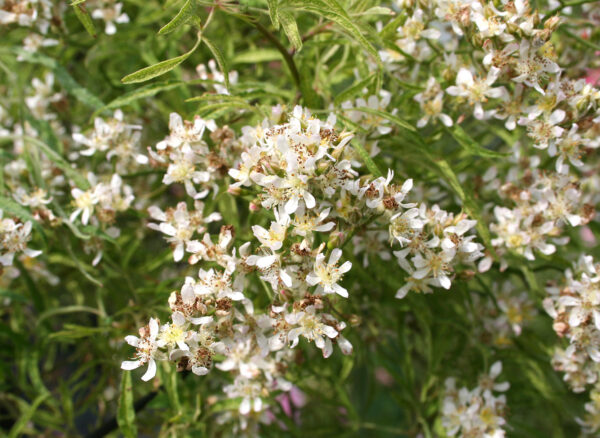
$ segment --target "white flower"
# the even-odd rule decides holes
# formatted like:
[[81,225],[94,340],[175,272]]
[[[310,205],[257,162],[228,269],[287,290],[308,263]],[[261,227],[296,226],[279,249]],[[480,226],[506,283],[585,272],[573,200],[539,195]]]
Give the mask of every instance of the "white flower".
[[83,225],[87,225],[94,211],[95,206],[99,201],[98,195],[95,189],[91,188],[84,191],[78,188],[73,188],[71,191],[76,208],[70,216],[68,221],[74,222],[80,214],[81,216],[81,221]]
[[143,382],[151,379],[155,376],[157,367],[155,360],[158,348],[157,337],[159,334],[159,327],[157,319],[151,318],[148,326],[141,330],[141,335],[139,338],[131,335],[124,338],[128,344],[136,348],[135,356],[136,360],[130,361],[122,361],[121,368],[125,370],[133,370],[147,363],[148,367],[146,372],[142,377]]
[[499,68],[493,67],[489,70],[486,79],[475,78],[469,69],[461,68],[458,73],[455,86],[450,86],[446,91],[449,95],[466,98],[471,105],[474,105],[474,114],[475,118],[480,120],[485,118],[485,114],[481,103],[487,102],[488,98],[501,98],[506,99],[507,95],[506,89],[503,87],[492,88],[491,86],[497,79],[500,73]]
[[332,344],[330,340],[338,336],[338,331],[333,327],[322,322],[320,315],[317,314],[315,307],[311,305],[306,307],[304,311],[296,312],[286,315],[285,319],[287,323],[293,326],[298,326],[291,329],[288,333],[287,337],[292,349],[298,344],[299,336],[303,336],[309,341],[314,341],[316,346],[322,350],[325,358],[329,357],[333,350]]
[[412,277],[418,280],[428,277],[432,278],[438,282],[440,286],[446,289],[450,289],[451,285],[451,281],[449,276],[451,272],[450,262],[455,257],[455,249],[448,249],[440,252],[432,251],[426,251],[424,255],[418,254],[411,260],[417,269],[412,275]]
[[105,32],[107,35],[111,35],[115,34],[117,29],[115,23],[121,24],[130,22],[129,17],[126,13],[122,12],[123,3],[116,3],[112,5],[108,5],[105,7],[94,10],[91,15],[93,19],[101,19],[105,21]]
[[252,230],[255,236],[261,243],[263,245],[274,251],[280,250],[285,239],[289,221],[289,217],[285,214],[281,215],[275,209],[276,217],[276,221],[272,221],[269,231],[261,226],[257,225],[252,226]]
[[310,286],[318,285],[317,293],[323,293],[327,294],[336,293],[343,297],[348,297],[348,293],[346,289],[336,283],[341,280],[344,273],[348,272],[352,266],[351,262],[347,261],[338,267],[337,264],[343,252],[339,248],[335,248],[331,253],[329,261],[325,264],[325,256],[321,251],[317,255],[314,264],[314,271],[308,274],[306,281]]

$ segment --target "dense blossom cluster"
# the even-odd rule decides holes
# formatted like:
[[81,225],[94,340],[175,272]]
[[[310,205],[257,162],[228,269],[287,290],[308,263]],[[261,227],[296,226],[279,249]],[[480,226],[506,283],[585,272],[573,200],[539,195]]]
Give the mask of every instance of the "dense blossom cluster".
[[[339,298],[349,298],[349,292],[342,284],[344,275],[353,267],[350,261],[342,262],[342,245],[357,233],[379,233],[391,253],[393,243],[401,249],[395,252],[402,267],[412,275],[398,296],[404,296],[410,289],[431,292],[430,286],[449,288],[454,264],[471,262],[481,256],[482,245],[473,241],[475,236],[466,234],[476,223],[463,215],[454,216],[435,206],[431,209],[405,202],[413,183],[409,179],[399,186],[393,183],[393,173],[371,180],[362,176],[345,156],[353,134],[337,131],[335,117],[331,116],[325,121],[312,117],[307,110],[297,107],[289,115],[276,106],[270,119],[255,127],[245,127],[238,139],[231,131],[197,117],[191,123],[174,114],[170,118],[171,134],[149,152],[153,163],[166,168],[163,184],[184,184],[188,196],[196,200],[193,212],[183,202],[165,211],[156,206],[149,208],[150,217],[159,222],[148,225],[164,234],[172,246],[175,261],[180,261],[189,252],[188,262],[193,265],[201,261],[217,264],[207,270],[201,267],[196,277],[187,277],[183,286],[168,299],[172,312],[171,322],[161,325],[154,320],[140,332],[141,338],[128,337],[126,341],[137,348],[135,360],[123,362],[123,368],[130,369],[148,364],[145,380],[155,376],[157,359],[177,361],[179,368],[203,375],[209,372],[216,357],[221,357],[215,367],[235,375],[234,385],[224,388],[226,396],[234,398],[247,393],[240,405],[240,415],[262,411],[268,406],[259,395],[292,389],[281,373],[293,357],[293,350],[302,338],[320,348],[324,357],[330,357],[336,344],[345,355],[352,352],[352,346],[342,333],[348,324],[329,311]],[[204,216],[202,201],[227,173],[233,180],[228,190],[233,195],[252,195],[251,208],[269,210],[272,220],[269,226],[255,225],[251,229],[255,239],[234,247],[236,229],[230,225],[222,226],[218,237],[206,232],[207,223],[223,219],[217,213]],[[256,293],[248,279],[254,274],[263,282],[274,302],[266,312],[255,308],[250,298]],[[232,163],[223,151],[240,150],[239,160]],[[206,127],[211,132],[210,145],[205,138]]]
[[[553,13],[538,12],[528,1],[400,0],[353,15],[357,21],[376,15],[377,46],[363,66],[351,69],[355,84],[321,110],[312,111],[308,91],[320,93],[313,101],[327,101],[320,76],[334,75],[336,91],[344,73],[326,63],[333,58],[343,66],[353,49],[330,48],[313,85],[298,77],[298,94],[245,83],[244,66],[252,56],[285,60],[292,76],[306,74],[294,68],[297,49],[276,52],[258,46],[236,59],[236,71],[222,71],[222,54],[181,75],[182,81],[157,83],[128,95],[127,109],[156,93],[200,84],[206,92],[191,112],[181,107],[154,127],[162,141],[150,139],[149,117],[128,115],[115,104],[89,103],[91,94],[41,53],[64,49],[65,16],[74,6],[104,27],[107,40],[135,18],[135,9],[114,0],[89,0],[79,5],[43,0],[0,0],[0,25],[17,27],[24,36],[14,51],[16,60],[37,65],[22,94],[0,99],[0,139],[4,148],[0,176],[0,287],[8,290],[26,268],[27,278],[61,286],[61,279],[52,272],[53,264],[69,264],[98,285],[92,274],[106,266],[112,276],[125,276],[106,251],[113,243],[128,264],[140,241],[169,248],[158,260],[162,268],[150,284],[169,284],[168,317],[159,319],[149,305],[137,334],[124,337],[134,351],[120,366],[125,370],[143,368],[142,381],[154,379],[165,361],[178,371],[214,377],[220,391],[205,402],[228,404],[215,421],[232,426],[236,434],[259,435],[261,425],[275,422],[278,413],[292,418],[290,403],[300,397],[295,377],[306,358],[353,354],[356,344],[395,343],[404,329],[427,340],[425,349],[435,350],[430,329],[420,332],[423,321],[467,326],[473,342],[501,355],[525,337],[534,319],[550,330],[548,315],[562,344],[548,359],[574,393],[589,391],[590,399],[578,421],[585,435],[600,434],[600,265],[585,253],[595,251],[599,196],[600,98],[598,60],[564,46],[561,28],[586,47],[600,22],[598,3],[576,4],[584,19],[569,21],[573,7],[553,1],[543,7]],[[423,397],[435,386],[437,432],[460,437],[503,437],[510,428],[508,383],[496,383],[503,366],[499,361],[474,385],[457,387],[457,379],[445,379],[432,378],[419,389]],[[403,316],[397,333],[361,317],[380,313],[379,301],[389,297]],[[462,298],[447,305],[466,319],[450,322],[419,309],[436,290],[432,299]],[[76,124],[67,124],[72,95],[97,109],[93,116]],[[324,21],[299,41],[308,45],[329,34],[332,28]],[[51,244],[63,246],[69,257],[46,254],[47,238],[42,229],[59,236]],[[188,2],[173,23],[201,25],[190,20],[194,2]],[[371,295],[370,280],[394,287],[388,297]],[[235,1],[207,9],[209,23],[217,9],[240,15]],[[286,33],[293,31],[291,11],[278,17]],[[555,274],[578,258],[560,281]],[[112,329],[134,330],[119,319]],[[132,252],[114,243],[123,236]],[[433,364],[431,350],[422,355]],[[82,242],[73,250],[72,236]],[[261,35],[273,36],[260,24]]]
[[442,410],[442,422],[449,436],[474,437],[505,437],[504,427],[506,423],[505,415],[506,411],[506,398],[504,394],[497,394],[507,391],[510,386],[508,382],[496,383],[495,379],[502,373],[502,362],[495,362],[490,369],[489,373],[480,377],[478,385],[471,390],[466,387],[456,388],[456,380],[450,377],[444,382],[446,386]]

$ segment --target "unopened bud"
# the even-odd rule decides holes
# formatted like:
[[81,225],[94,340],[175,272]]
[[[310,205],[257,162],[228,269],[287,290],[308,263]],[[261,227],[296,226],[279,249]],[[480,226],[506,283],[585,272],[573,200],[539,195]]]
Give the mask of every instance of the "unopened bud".
[[251,201],[249,205],[249,208],[250,212],[254,213],[259,211],[261,208],[261,206],[254,201]]
[[231,186],[227,189],[227,193],[228,193],[234,196],[238,196],[240,195],[242,191],[240,187],[238,186]]

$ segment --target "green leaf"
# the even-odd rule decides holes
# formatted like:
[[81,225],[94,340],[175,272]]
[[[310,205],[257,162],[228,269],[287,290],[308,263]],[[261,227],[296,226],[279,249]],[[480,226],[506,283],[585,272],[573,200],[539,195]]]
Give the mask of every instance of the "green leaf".
[[185,100],[185,102],[205,102],[220,101],[233,102],[237,102],[244,105],[249,106],[246,100],[236,96],[221,94],[216,94],[208,93],[200,96],[196,96]]
[[337,95],[334,100],[334,104],[338,105],[354,96],[355,95],[361,93],[364,88],[369,86],[371,82],[372,82],[376,75],[373,73],[366,78],[351,86],[347,88]]
[[380,177],[384,175],[382,173],[377,166],[373,161],[369,155],[369,154],[362,145],[359,141],[351,142],[353,147],[357,152],[371,174],[376,177]]
[[184,82],[178,81],[167,81],[163,82],[159,82],[146,85],[130,92],[126,93],[110,102],[95,112],[92,117],[94,117],[106,110],[123,107],[141,99],[152,97],[161,92],[175,88],[185,84]]
[[57,80],[65,89],[68,93],[73,95],[78,100],[84,104],[95,109],[98,109],[104,106],[104,103],[97,97],[88,90],[75,81],[70,75],[65,68],[60,65],[56,60],[39,53],[32,53],[16,47],[13,51],[18,54],[23,61],[44,65],[45,66],[52,70]]
[[452,189],[458,196],[461,200],[467,214],[477,221],[476,227],[487,249],[495,255],[491,240],[490,232],[482,218],[480,209],[478,204],[471,196],[467,195],[463,189],[462,185],[448,163],[444,160],[434,160],[435,164],[442,175]]
[[393,16],[394,12],[389,8],[380,6],[375,6],[370,8],[365,11],[357,13],[353,13],[352,16],[374,15],[382,15]]
[[97,35],[96,30],[92,20],[88,12],[84,6],[80,4],[72,5],[75,14],[90,36],[96,39]]
[[51,126],[47,121],[43,120],[38,120],[28,114],[26,116],[27,121],[31,124],[38,133],[41,139],[47,144],[54,150],[58,153],[62,153],[63,149],[63,144],[56,135],[53,130]]
[[55,315],[61,315],[70,313],[83,312],[92,313],[97,315],[101,315],[101,312],[97,309],[91,307],[79,305],[71,305],[47,310],[38,316],[36,323],[39,326],[41,322],[47,318],[51,317]]
[[211,40],[203,36],[202,39],[203,43],[207,46],[212,53],[216,61],[224,76],[224,83],[227,90],[231,89],[230,88],[229,77],[229,71],[227,63],[220,50]]
[[356,108],[352,108],[353,111],[358,111],[377,116],[390,121],[396,125],[400,127],[408,130],[412,132],[416,132],[416,129],[412,125],[396,116],[388,112],[383,111],[374,109],[367,107],[360,107]]
[[377,49],[367,40],[361,31],[337,0],[306,0],[299,5],[299,8],[321,15],[336,23],[352,36],[362,47],[376,59],[379,65],[381,61]]
[[121,432],[125,438],[133,438],[137,437],[137,428],[135,424],[135,415],[132,384],[131,379],[131,371],[123,371],[117,415],[117,423]]
[[283,59],[281,52],[275,49],[270,49],[266,48],[264,49],[257,49],[244,52],[235,55],[232,61],[232,64],[254,64],[263,62],[278,61]]
[[278,9],[278,4],[279,0],[267,0],[268,4],[269,14],[273,25],[276,30],[278,30],[280,26],[279,22]]
[[499,158],[505,157],[508,155],[491,150],[487,149],[483,147],[477,142],[473,139],[458,125],[455,125],[450,128],[445,128],[459,144],[468,152],[473,155],[482,156],[480,157]]
[[48,335],[48,339],[51,340],[69,341],[96,336],[106,336],[110,331],[109,327],[90,327],[67,323],[63,325],[63,330],[53,332]]
[[179,398],[179,394],[177,386],[178,381],[177,377],[178,373],[172,363],[163,362],[158,368],[160,375],[161,382],[164,386],[168,397],[170,406],[174,414],[177,415],[181,413],[181,404]]
[[196,42],[190,51],[180,56],[163,61],[148,67],[146,67],[126,76],[121,81],[126,84],[143,82],[164,74],[172,70],[188,58],[198,47],[202,38],[199,36]]
[[64,172],[66,176],[70,179],[80,188],[84,190],[88,189],[90,187],[90,183],[79,172],[79,171],[72,167],[60,154],[44,143],[37,139],[32,137],[24,137],[25,140],[30,142],[37,146],[47,157],[51,161],[60,169]]
[[8,435],[9,438],[15,438],[21,436],[20,433],[24,427],[26,427],[29,422],[33,416],[35,412],[39,407],[50,395],[50,393],[45,393],[40,395],[34,400],[32,404],[27,406],[27,409],[22,412],[21,416],[15,423],[11,429]]
[[292,14],[286,11],[282,11],[278,11],[278,16],[284,31],[289,40],[292,45],[297,51],[301,50],[302,46],[302,41],[299,33],[297,24]]
[[168,23],[159,30],[158,35],[164,35],[174,31],[179,27],[187,23],[191,18],[196,16],[197,7],[196,0],[187,0],[175,17]]
[[321,97],[317,94],[314,88],[315,82],[315,72],[311,68],[309,62],[302,62],[300,69],[300,88],[305,106],[312,109],[321,108],[322,106],[322,101]]

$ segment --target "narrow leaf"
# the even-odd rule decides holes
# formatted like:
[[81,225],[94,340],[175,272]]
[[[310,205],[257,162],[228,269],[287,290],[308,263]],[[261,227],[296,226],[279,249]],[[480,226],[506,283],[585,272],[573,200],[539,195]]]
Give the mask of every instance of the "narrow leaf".
[[64,67],[63,67],[55,60],[39,53],[32,53],[19,48],[13,49],[20,57],[24,61],[43,65],[52,70],[56,78],[66,91],[74,96],[78,100],[84,104],[95,109],[99,109],[105,105],[100,99],[74,80]]
[[366,78],[351,86],[347,88],[337,95],[334,100],[334,104],[338,105],[352,97],[357,94],[361,93],[364,88],[369,86],[375,77],[375,74],[373,73]]
[[202,38],[199,37],[191,50],[184,54],[174,58],[160,62],[151,66],[146,67],[126,76],[121,81],[126,84],[143,82],[164,74],[172,70],[188,58],[197,48]]
[[28,406],[26,410],[22,413],[21,417],[17,420],[11,429],[8,435],[9,438],[15,438],[22,435],[21,434],[22,429],[25,428],[31,419],[35,412],[39,407],[50,395],[50,393],[45,393],[40,395],[34,400],[32,404]]
[[278,11],[278,4],[279,0],[267,0],[268,2],[269,14],[273,25],[276,30],[278,30],[280,26],[279,22]]
[[39,148],[47,157],[51,161],[60,169],[64,172],[66,176],[74,182],[80,189],[86,189],[90,187],[90,185],[86,178],[85,178],[63,158],[60,154],[44,143],[37,139],[32,137],[25,137],[25,139]]
[[298,29],[297,24],[292,14],[286,11],[279,10],[278,15],[279,19],[285,33],[293,47],[298,51],[302,48],[302,41]]
[[158,82],[143,86],[128,93],[126,93],[110,102],[106,105],[94,113],[93,117],[106,110],[123,107],[141,99],[152,97],[161,92],[175,88],[185,84],[184,82],[178,81],[168,81],[164,82]]
[[203,42],[209,49],[212,53],[216,61],[224,76],[224,80],[226,89],[228,90],[230,89],[229,76],[229,71],[227,63],[220,50],[212,41],[204,37],[202,37]]
[[278,61],[282,60],[282,54],[278,50],[272,49],[257,49],[237,54],[232,60],[232,64],[254,64],[263,62]]
[[444,160],[436,160],[435,162],[441,174],[452,189],[456,193],[463,203],[463,206],[468,214],[477,221],[476,227],[487,249],[493,253],[493,247],[491,243],[491,238],[489,230],[486,226],[482,218],[479,206],[475,200],[464,191],[462,185],[448,163]]
[[382,173],[377,166],[373,161],[368,153],[359,141],[356,141],[351,143],[353,147],[357,152],[371,174],[376,177],[380,177],[384,175]]
[[97,35],[96,30],[92,20],[88,12],[84,6],[80,4],[72,5],[75,14],[83,26],[90,36],[96,39]]
[[506,155],[492,150],[487,149],[483,147],[477,142],[473,139],[458,125],[455,125],[450,128],[446,129],[458,143],[468,152],[473,155],[482,156],[480,157],[499,158],[506,157]]
[[383,111],[374,109],[367,107],[358,107],[351,110],[363,112],[383,118],[388,120],[400,127],[408,130],[412,132],[416,132],[416,129],[412,125],[396,116],[388,112]]
[[191,17],[195,15],[196,9],[196,0],[187,0],[183,6],[174,18],[168,23],[159,30],[158,35],[164,35],[174,31],[179,27],[187,23]]
[[121,432],[125,438],[133,438],[137,437],[137,429],[135,423],[135,415],[132,384],[131,379],[131,371],[123,371],[121,386],[120,391],[121,392],[118,405],[117,418],[117,423]]

